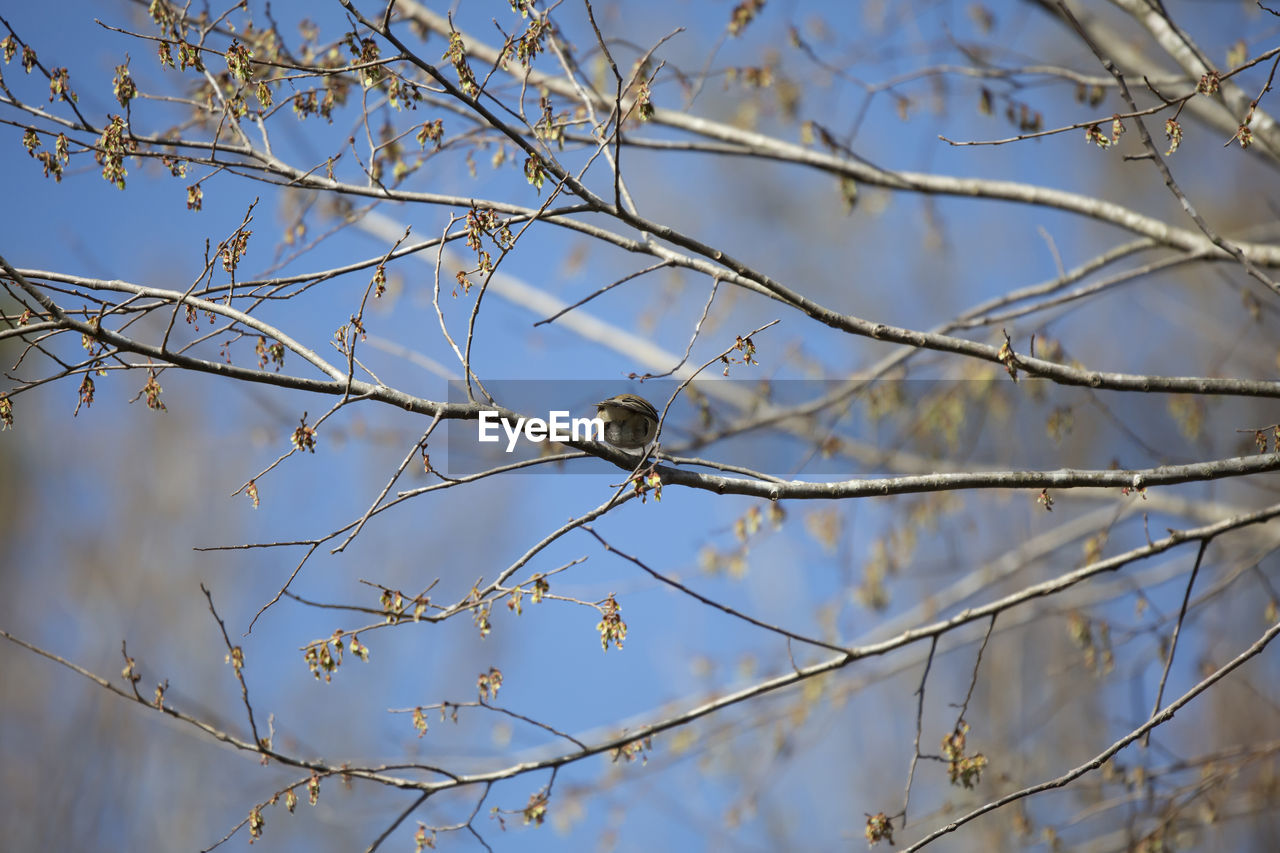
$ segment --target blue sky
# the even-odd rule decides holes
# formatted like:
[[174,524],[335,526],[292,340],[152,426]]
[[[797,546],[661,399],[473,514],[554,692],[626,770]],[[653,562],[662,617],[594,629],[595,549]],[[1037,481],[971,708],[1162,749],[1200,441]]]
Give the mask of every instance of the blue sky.
[[[354,405],[324,426],[316,453],[294,457],[260,481],[261,507],[231,494],[288,449],[288,436],[305,411],[312,422],[331,400],[166,372],[163,415],[130,401],[144,381],[133,375],[101,379],[95,405],[72,419],[77,387],[68,380],[17,398],[17,429],[0,448],[12,503],[2,627],[109,678],[121,670],[120,641],[143,663],[146,689],[168,677],[174,703],[244,733],[243,708],[199,584],[207,584],[232,637],[244,644],[258,722],[276,712],[279,742],[305,756],[493,767],[548,747],[542,731],[473,710],[416,738],[405,707],[474,698],[476,674],[496,665],[506,674],[500,704],[574,734],[625,721],[635,725],[790,666],[785,645],[665,588],[579,531],[542,552],[527,570],[547,572],[585,558],[553,581],[556,594],[593,601],[616,592],[630,629],[625,649],[600,652],[595,610],[561,601],[493,611],[494,633],[482,640],[469,620],[367,632],[371,664],[345,663],[328,686],[310,677],[300,646],[370,620],[280,601],[243,634],[303,556],[300,548],[205,552],[192,547],[309,539],[361,517],[425,426],[420,416]],[[823,682],[824,699],[796,722],[793,693],[737,709],[696,732],[706,749],[682,753],[678,735],[660,736],[648,767],[588,759],[557,777],[549,828],[498,830],[487,808],[518,809],[548,778],[540,773],[495,786],[476,823],[494,849],[582,849],[614,834],[618,848],[770,849],[787,839],[820,849],[857,844],[863,812],[897,809],[914,719],[904,712],[919,672],[879,661]],[[629,152],[630,185],[643,212],[732,252],[830,307],[925,329],[994,294],[1054,276],[1056,250],[1070,267],[1119,237],[1060,213],[951,199],[893,198],[869,188],[847,214],[832,179],[791,166]],[[743,578],[701,571],[700,554],[737,549],[732,526],[759,502],[670,489],[660,502],[629,502],[595,525],[610,545],[762,619],[857,641],[949,580],[950,573],[991,560],[1058,523],[1022,497],[972,496],[933,530],[883,613],[860,604],[855,590],[876,545],[917,504],[901,498],[834,507],[788,506],[784,527],[753,537]],[[210,845],[297,773],[257,763],[115,699],[47,662],[11,652],[15,693],[1,738],[17,758],[5,788],[55,789],[73,820],[22,838],[116,849]],[[7,127],[8,154],[0,163],[10,198],[3,253],[12,264],[184,290],[202,268],[205,240],[223,240],[260,195],[242,279],[275,266],[288,205],[270,189],[226,174],[207,179],[202,212],[186,210],[186,180],[131,162],[127,192],[107,184],[83,158],[55,185],[19,147],[20,133]],[[456,600],[565,521],[602,503],[621,474],[597,459],[575,463],[595,476],[523,475],[423,497],[378,516],[343,554],[319,550],[292,587],[308,600],[377,606],[376,583]],[[1139,176],[1071,133],[1017,146],[953,148],[936,139],[1002,137],[1008,126],[978,114],[971,84],[953,79],[946,112],[932,113],[928,85],[902,88],[914,99],[908,123],[885,95],[874,99],[853,144],[858,155],[888,167],[1017,180],[1115,195],[1152,213],[1172,208],[1153,173]],[[712,67],[760,63],[784,19],[842,30],[829,47],[878,81],[945,55],[944,36],[977,37],[962,5],[916,4],[876,32],[872,13],[841,3],[771,4],[758,24],[719,50]],[[55,16],[33,3],[3,13],[47,64],[69,66],[81,109],[96,121],[119,109],[110,96],[111,70],[128,56],[143,87],[168,80],[147,46],[92,22],[137,26],[137,6],[66,1]],[[490,296],[480,317],[475,367],[485,379],[616,383],[651,366],[537,317],[521,304]],[[727,287],[690,361],[708,360],[748,329],[782,319],[758,340],[760,366],[734,369],[734,379],[842,378],[886,352]],[[1216,339],[1161,347],[1159,335],[1183,322],[1152,284],[1107,297],[1103,318],[1071,312],[1009,328],[1068,340],[1081,355],[1106,347],[1109,369],[1197,372]],[[409,801],[401,794],[328,781],[316,810],[269,810],[264,850],[366,846]],[[600,297],[581,312],[682,354],[711,282],[661,270]],[[544,226],[519,243],[502,272],[569,302],[648,263]],[[430,304],[431,266],[411,257],[391,267],[392,292],[367,315],[369,334],[458,370]],[[601,14],[604,29],[642,47],[683,26],[663,56],[683,68],[700,68],[731,4],[672,2]],[[261,315],[333,359],[327,341],[357,308],[369,273],[337,278]],[[515,166],[472,179],[450,158],[427,164],[413,188],[538,204]],[[786,65],[806,85],[804,114],[848,132],[862,97],[784,52]],[[1016,55],[1071,60],[1036,14],[1004,4],[995,6],[1000,40]],[[445,378],[371,344],[360,357],[386,383],[432,399],[445,398]],[[386,252],[388,241],[348,228],[282,270],[314,271]],[[940,670],[930,721],[939,728],[962,697],[978,633],[968,632]],[[277,136],[280,154],[313,161],[341,142],[343,116],[332,128],[315,116]],[[470,792],[432,802],[399,830],[391,849],[408,849],[414,821],[456,822],[474,801]],[[384,205],[378,211],[422,240],[441,231],[443,211]],[[337,4],[272,3],[280,22],[304,12],[335,38],[344,24]],[[726,121],[739,92],[712,79],[692,109]],[[514,27],[507,3],[468,4],[459,26],[492,35],[491,15]],[[1083,110],[1064,95],[1019,93],[1067,124]],[[1035,684],[1007,724],[1028,727],[1043,696]],[[923,355],[912,377],[954,376],[951,360]],[[579,45],[589,43],[578,8],[566,5],[560,19]],[[831,549],[813,534],[834,510],[843,535]],[[1107,467],[1114,449],[1084,445],[1081,467]],[[461,329],[471,302],[445,297],[450,330]],[[1117,549],[1144,541],[1140,525],[1113,530]],[[1216,178],[1180,170],[1189,191],[1207,191]],[[667,81],[654,91],[662,107],[679,104],[678,87]],[[1173,433],[1159,409],[1132,414],[1159,424],[1158,443]],[[1063,555],[1027,570],[1035,578],[1069,567]],[[1178,585],[1153,587],[1153,601],[1175,607]],[[1126,703],[1107,723],[1125,727],[1140,713]],[[3,70],[11,87],[30,86],[15,62]],[[415,463],[395,490],[426,483]],[[1133,619],[1129,600],[1098,613]],[[766,114],[761,129],[798,139]],[[436,38],[422,52],[435,62],[444,48]],[[1189,139],[1188,156],[1219,144]],[[462,832],[445,849],[476,848]],[[235,357],[253,364],[252,347],[240,344]],[[1144,344],[1113,347],[1118,333]],[[821,656],[793,649],[800,665]]]

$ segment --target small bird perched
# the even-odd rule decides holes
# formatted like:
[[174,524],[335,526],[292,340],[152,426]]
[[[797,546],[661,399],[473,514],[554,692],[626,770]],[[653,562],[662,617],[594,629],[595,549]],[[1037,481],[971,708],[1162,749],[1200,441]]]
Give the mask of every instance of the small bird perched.
[[631,449],[646,447],[655,437],[659,419],[658,412],[647,400],[634,394],[624,393],[596,403],[597,415],[603,422],[605,427],[604,436],[606,441],[615,447]]

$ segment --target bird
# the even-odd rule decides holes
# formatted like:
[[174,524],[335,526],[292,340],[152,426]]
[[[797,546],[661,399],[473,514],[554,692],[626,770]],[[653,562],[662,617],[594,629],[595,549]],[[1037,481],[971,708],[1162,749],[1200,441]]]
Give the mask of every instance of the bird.
[[596,404],[597,416],[604,424],[604,439],[610,444],[619,448],[630,449],[646,447],[655,437],[659,420],[658,412],[650,402],[636,394],[624,393],[609,398]]

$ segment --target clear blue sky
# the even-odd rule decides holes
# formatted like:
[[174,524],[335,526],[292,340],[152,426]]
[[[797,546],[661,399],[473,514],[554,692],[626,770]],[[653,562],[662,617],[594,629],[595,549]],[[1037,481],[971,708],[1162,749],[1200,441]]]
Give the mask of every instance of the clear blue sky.
[[[367,633],[371,664],[346,663],[328,686],[311,679],[299,646],[369,619],[280,602],[240,636],[302,558],[299,548],[199,553],[193,547],[316,537],[361,516],[425,426],[419,416],[354,406],[324,426],[315,456],[295,457],[261,480],[261,508],[232,493],[287,449],[289,434],[305,411],[311,423],[332,401],[168,372],[159,416],[132,402],[143,381],[133,374],[99,380],[97,402],[73,420],[76,386],[67,380],[16,400],[17,427],[0,450],[13,499],[0,626],[110,678],[119,673],[121,639],[144,666],[144,692],[168,677],[172,703],[244,734],[243,708],[199,584],[208,585],[235,641],[244,643],[258,724],[275,712],[279,746],[306,756],[488,768],[559,745],[532,727],[469,709],[458,725],[438,722],[419,740],[402,708],[475,698],[475,675],[495,665],[507,675],[499,703],[564,731],[600,737],[621,719],[634,726],[790,665],[783,644],[663,587],[580,532],[542,552],[528,570],[547,572],[586,557],[552,583],[555,593],[594,601],[616,592],[630,630],[625,649],[600,653],[594,610],[558,601],[493,614],[494,633],[482,641],[469,621]],[[511,815],[505,834],[485,814],[491,805],[517,810],[548,778],[539,773],[494,787],[476,823],[494,849],[587,849],[614,832],[620,849],[773,849],[777,839],[804,839],[816,850],[857,845],[862,812],[896,808],[913,722],[899,713],[919,673],[895,674],[886,662],[824,685],[834,698],[793,728],[778,702],[762,701],[697,731],[712,750],[682,754],[677,734],[660,738],[650,765],[612,768],[601,758],[567,768],[557,779],[550,826],[530,831]],[[632,154],[628,166],[641,209],[734,253],[834,308],[925,329],[994,294],[1053,276],[1055,249],[1070,267],[1096,249],[1100,230],[1063,216],[981,203],[864,194],[847,215],[831,179],[790,167]],[[21,836],[111,849],[206,848],[296,773],[256,762],[122,702],[64,671],[9,650],[23,700],[6,705],[2,744],[15,758],[4,787],[54,789],[39,823],[67,819],[62,834]],[[866,502],[836,509],[845,536],[833,551],[815,539],[825,506],[788,507],[787,525],[752,540],[745,578],[702,573],[699,554],[737,549],[732,524],[759,502],[668,489],[660,503],[628,503],[596,526],[611,545],[760,618],[856,641],[915,603],[919,589],[945,586],[952,563],[969,566],[1005,551],[1009,540],[966,528],[963,512],[937,532],[886,612],[868,610],[852,593],[877,539],[896,524],[909,501]],[[185,290],[203,265],[204,241],[225,238],[261,194],[242,279],[274,267],[285,219],[280,195],[229,174],[207,180],[202,212],[185,210],[187,179],[131,161],[127,192],[107,184],[83,158],[55,185],[19,147],[20,131],[7,127],[0,169],[9,196],[1,251],[12,264]],[[317,553],[292,588],[310,600],[377,606],[377,593],[361,579],[415,591],[439,578],[436,601],[456,600],[559,525],[603,502],[619,473],[591,460],[596,476],[520,476],[418,499],[376,518],[344,554]],[[889,167],[1022,180],[1087,192],[1105,190],[1119,168],[1073,134],[1013,147],[953,149],[935,137],[988,138],[1010,132],[959,95],[944,114],[930,113],[928,85],[915,85],[912,122],[902,123],[889,96],[875,99],[853,144],[859,156]],[[945,56],[944,35],[975,36],[962,4],[890,9],[883,33],[849,3],[771,3],[757,27],[721,49],[712,67],[753,64],[774,47],[797,72],[809,69],[804,112],[837,131],[850,130],[862,97],[848,87],[824,87],[813,69],[768,40],[784,18],[843,30],[833,54],[863,52],[862,71],[878,81],[923,63],[915,48]],[[69,67],[81,109],[95,122],[116,111],[109,78],[126,56],[144,88],[164,77],[149,46],[93,22],[134,29],[145,6],[64,1],[55,7],[15,3],[2,14],[48,65]],[[625,374],[650,368],[493,297],[481,315],[477,365],[484,378],[600,382],[628,390]],[[761,366],[735,379],[838,377],[868,365],[884,350],[821,328],[762,300],[724,293],[694,363],[721,351],[736,335],[777,317],[784,322],[759,337]],[[319,808],[269,809],[264,850],[362,849],[410,802],[405,795],[326,781]],[[681,354],[710,282],[659,271],[590,303],[589,313]],[[571,302],[645,263],[545,227],[524,241],[502,268],[521,281]],[[678,26],[686,28],[662,54],[683,68],[700,68],[731,3],[632,4],[600,16],[605,32],[646,47]],[[393,292],[369,314],[369,333],[457,369],[430,304],[430,266],[409,258],[392,268]],[[335,279],[264,315],[328,356],[331,333],[357,309],[368,273]],[[415,189],[538,202],[515,168],[474,180],[444,159],[426,168]],[[435,400],[445,397],[445,379],[371,345],[360,356],[387,383]],[[1026,57],[1054,51],[1038,16],[1013,3],[994,6],[1002,42]],[[385,252],[387,242],[348,230],[283,269],[316,270]],[[320,161],[343,133],[314,118],[277,136],[282,157]],[[414,821],[456,822],[474,800],[471,791],[430,804],[402,826],[387,849],[408,850]],[[1066,314],[1043,329],[1027,323],[1016,331],[1075,338],[1083,352],[1116,329]],[[274,2],[277,21],[308,15],[333,37],[344,25],[337,4]],[[1137,346],[1116,369],[1192,370],[1181,352]],[[492,15],[513,26],[507,3],[467,4],[459,26],[493,39]],[[1004,511],[1014,538],[1030,538],[1056,522],[1022,501]],[[381,207],[421,239],[444,227],[442,210]],[[1140,314],[1144,292],[1113,302],[1134,337],[1166,320]],[[715,78],[693,108],[727,120],[736,95]],[[967,667],[972,649],[961,649],[954,672],[939,675],[937,726]],[[579,8],[567,3],[558,14],[572,40],[588,45]],[[1164,212],[1169,204],[1151,181],[1130,203]],[[810,757],[789,763],[769,752],[775,735]],[[944,375],[949,363],[924,357],[914,376]],[[16,62],[3,69],[9,86],[33,92]],[[460,328],[470,301],[449,305],[451,329]],[[679,104],[676,86],[656,89],[662,107]],[[889,767],[893,796],[869,767]],[[435,62],[445,48],[436,38],[422,52]],[[1047,97],[1072,121],[1077,107]],[[236,357],[252,364],[251,344],[240,344]],[[577,814],[574,799],[602,788]],[[445,849],[474,848],[460,833]],[[1072,463],[1105,468],[1110,456]],[[427,482],[411,472],[397,489]],[[1117,529],[1116,544],[1144,534]],[[1000,505],[979,497],[970,513]],[[859,678],[888,680],[863,692]],[[602,787],[615,769],[626,781]],[[821,657],[795,649],[800,664]],[[312,216],[311,238],[327,226]]]

